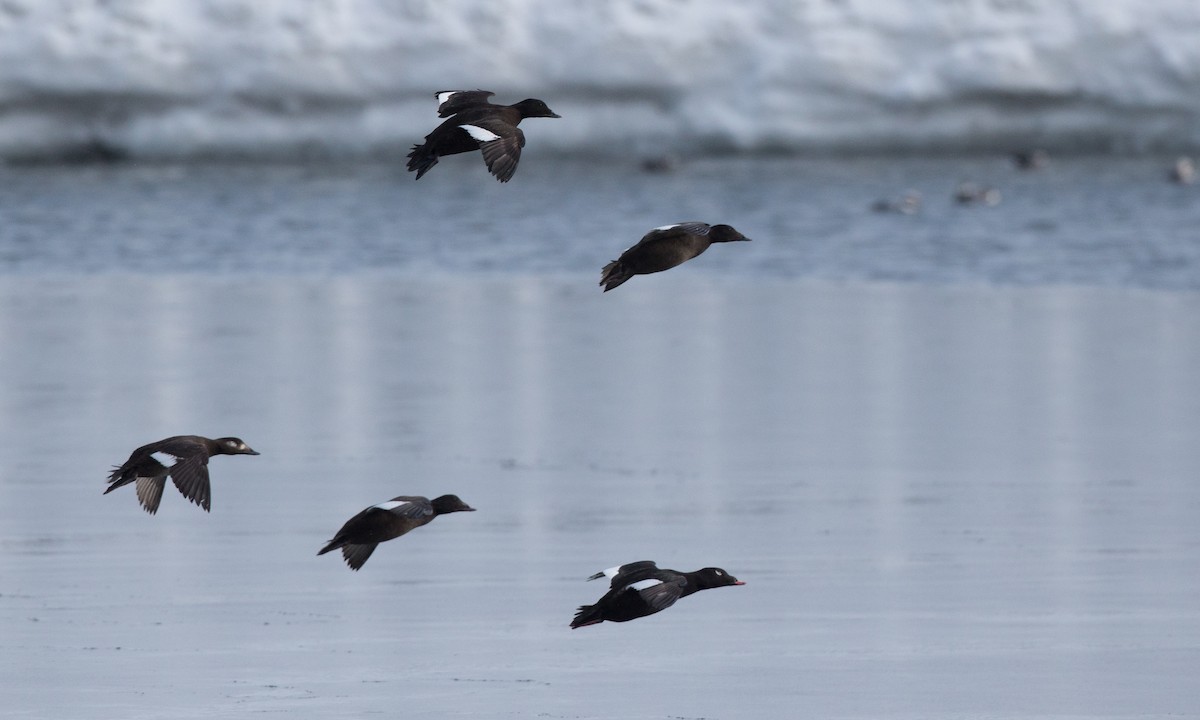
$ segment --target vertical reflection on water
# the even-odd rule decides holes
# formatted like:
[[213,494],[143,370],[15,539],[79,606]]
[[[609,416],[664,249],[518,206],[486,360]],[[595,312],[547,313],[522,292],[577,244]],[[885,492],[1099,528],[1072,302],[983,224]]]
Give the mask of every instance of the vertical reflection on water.
[[[149,663],[161,668],[152,696],[165,709],[183,698],[254,695],[229,677],[278,674],[295,687],[327,687],[329,653],[343,660],[334,694],[362,712],[388,707],[397,685],[364,686],[357,678],[394,665],[409,646],[425,647],[422,673],[405,679],[420,694],[455,693],[450,677],[495,677],[498,652],[507,672],[546,680],[561,714],[580,714],[565,685],[587,693],[674,678],[671,661],[648,655],[629,666],[628,638],[670,643],[685,657],[697,707],[668,707],[651,692],[637,698],[651,714],[736,715],[720,680],[733,676],[771,710],[802,701],[825,714],[1032,712],[1157,712],[1178,709],[1189,640],[1196,638],[1194,573],[1182,572],[1200,544],[1195,518],[1200,344],[1193,296],[1045,289],[1014,291],[711,281],[672,276],[643,278],[609,295],[544,278],[410,280],[349,276],[326,279],[115,278],[51,283],[17,280],[0,287],[0,575],[20,591],[0,597],[6,642],[30,659],[11,686],[32,685],[55,669],[88,680],[61,691],[60,703],[129,710],[132,678]],[[628,633],[608,627],[580,642],[562,635],[571,609],[598,589],[578,580],[608,564],[646,557],[674,566],[725,565],[749,581],[747,588],[706,593]],[[131,491],[101,497],[104,471],[138,444],[177,432],[243,435],[263,457],[214,459],[214,510],[209,516],[172,494],[154,519],[138,510]],[[394,494],[458,492],[481,512],[450,517],[380,549],[363,573],[353,574],[315,549],[351,513]],[[482,685],[471,713],[485,713],[496,690]],[[712,649],[713,640],[738,642],[736,654]]]

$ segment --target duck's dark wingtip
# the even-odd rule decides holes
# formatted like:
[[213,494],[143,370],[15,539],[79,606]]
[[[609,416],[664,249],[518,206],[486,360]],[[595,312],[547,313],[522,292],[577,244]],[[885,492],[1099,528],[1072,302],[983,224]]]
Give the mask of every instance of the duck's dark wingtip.
[[569,625],[571,629],[576,629],[580,628],[594,625],[599,624],[603,622],[603,620],[591,620],[584,622],[573,622]]

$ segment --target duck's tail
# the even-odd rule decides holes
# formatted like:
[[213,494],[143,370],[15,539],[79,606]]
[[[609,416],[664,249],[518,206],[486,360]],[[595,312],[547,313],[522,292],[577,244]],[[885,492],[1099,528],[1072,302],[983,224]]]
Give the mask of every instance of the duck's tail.
[[108,481],[110,484],[104,492],[106,494],[118,488],[131,483],[137,479],[135,472],[126,473],[122,466],[114,466],[114,470],[109,474]]
[[604,622],[601,616],[595,605],[585,605],[579,607],[575,616],[570,625],[572,629]]
[[414,145],[412,150],[408,156],[407,171],[417,171],[416,179],[420,179],[424,174],[438,162],[438,156],[429,150],[427,145]]
[[618,260],[608,263],[602,270],[602,276],[599,284],[604,287],[604,293],[619,286],[631,278],[633,274]]

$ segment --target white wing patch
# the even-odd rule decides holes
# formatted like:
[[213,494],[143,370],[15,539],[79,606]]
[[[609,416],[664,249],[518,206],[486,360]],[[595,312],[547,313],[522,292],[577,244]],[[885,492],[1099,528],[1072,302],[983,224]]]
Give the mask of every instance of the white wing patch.
[[158,452],[151,453],[151,457],[157,461],[165,467],[170,468],[176,463],[178,459],[177,457],[161,451],[156,451]]
[[652,578],[635,582],[626,587],[639,592],[648,588],[663,584],[662,580]]
[[475,140],[482,143],[489,142],[499,139],[501,136],[486,129],[475,125],[465,124],[459,127],[464,130]]
[[681,222],[655,228],[651,231],[664,231],[682,227],[686,233],[698,235],[708,235],[711,229],[711,227],[705,223],[697,221],[688,221],[686,222]]
[[404,505],[409,504],[408,501],[397,501],[393,500],[377,504],[371,507],[389,511]]

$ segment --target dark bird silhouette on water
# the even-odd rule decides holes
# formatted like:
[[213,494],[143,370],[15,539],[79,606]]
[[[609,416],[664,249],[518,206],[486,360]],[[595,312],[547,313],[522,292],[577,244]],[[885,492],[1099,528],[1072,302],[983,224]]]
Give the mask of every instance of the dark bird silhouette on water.
[[1049,155],[1045,150],[1036,148],[1034,149],[1017,151],[1012,154],[1011,158],[1014,164],[1018,169],[1029,171],[1041,169],[1047,166],[1049,162]]

